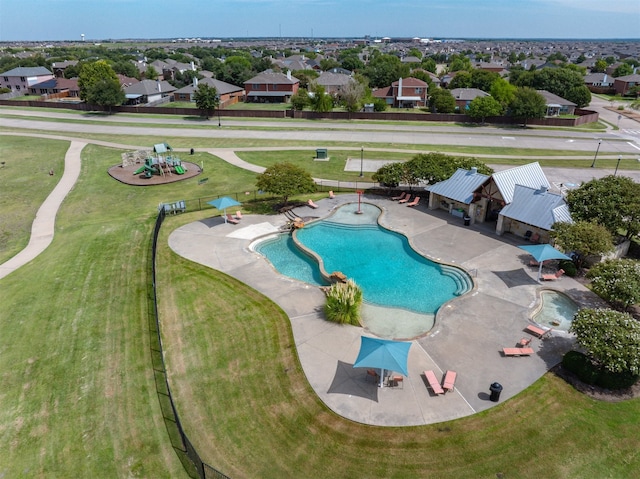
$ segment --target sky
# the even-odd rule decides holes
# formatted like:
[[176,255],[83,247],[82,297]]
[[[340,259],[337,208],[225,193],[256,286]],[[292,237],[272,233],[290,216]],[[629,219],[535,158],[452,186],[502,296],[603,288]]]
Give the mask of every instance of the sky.
[[640,39],[640,0],[171,0],[30,0],[25,3],[13,0],[0,0],[0,41],[46,41],[81,40],[83,34],[86,41],[129,39],[186,38],[294,37],[316,38],[329,37],[349,38],[374,37],[469,38],[563,38],[589,39],[610,38]]

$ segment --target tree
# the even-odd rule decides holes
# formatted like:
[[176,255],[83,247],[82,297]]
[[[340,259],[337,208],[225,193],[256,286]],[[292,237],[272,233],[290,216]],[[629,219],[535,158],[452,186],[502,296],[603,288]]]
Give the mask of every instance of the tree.
[[576,265],[580,269],[586,257],[596,255],[603,255],[613,250],[614,247],[611,233],[604,227],[596,223],[587,221],[575,221],[574,223],[562,222],[557,222],[552,225],[552,229],[549,234],[555,241],[557,245],[565,251],[574,252]]
[[301,111],[310,105],[310,100],[308,92],[305,88],[299,88],[297,92],[291,97],[291,101],[292,109],[297,111]]
[[640,303],[640,262],[633,259],[615,259],[604,261],[593,266],[586,276],[592,280],[591,285],[593,291],[601,297],[613,304],[621,306],[625,311],[631,306]]
[[402,183],[409,183],[405,173],[407,164],[399,162],[393,162],[385,165],[380,168],[372,175],[372,179],[383,186],[395,188]]
[[243,85],[245,81],[255,75],[251,62],[248,57],[237,55],[227,57],[222,66],[221,72],[218,77],[219,80],[235,85]]
[[567,201],[572,217],[576,220],[593,221],[603,225],[612,235],[625,234],[626,238],[631,238],[640,233],[640,184],[627,177],[610,175],[599,179],[594,179],[569,192],[567,196]]
[[398,57],[394,55],[384,54],[379,54],[372,58],[365,70],[365,74],[369,79],[370,86],[375,88],[380,87],[390,86],[392,82],[396,81],[400,78],[408,77],[410,70],[408,65],[403,65]]
[[105,106],[112,106],[122,104],[125,98],[117,76],[115,72],[105,60],[100,60],[83,64],[78,79],[78,84],[80,92],[80,98],[90,104]]
[[130,77],[139,79],[140,75],[140,72],[132,62],[121,60],[123,61],[114,62],[112,67],[117,74],[121,74]]
[[313,111],[320,112],[328,112],[332,110],[333,106],[333,100],[331,95],[327,94],[324,87],[315,83],[312,87],[312,95],[310,95],[310,105]]
[[518,75],[517,80],[511,81],[514,85],[522,87],[530,87],[536,90],[545,90],[562,97],[570,88],[584,85],[583,75],[568,68],[546,68]]
[[640,374],[640,323],[632,318],[629,314],[607,309],[597,309],[585,308],[578,311],[573,319],[570,331],[575,334],[577,343],[586,350],[588,355],[593,363],[613,373],[631,373],[635,375]]
[[464,71],[459,71],[451,80],[448,85],[448,89],[465,88],[471,88],[472,84],[472,77],[470,72]]
[[154,80],[158,79],[159,75],[158,71],[152,65],[148,65],[145,71],[144,70],[144,75],[145,79]]
[[513,101],[510,106],[510,112],[512,116],[523,120],[524,126],[526,126],[528,120],[534,118],[543,118],[546,113],[546,101],[543,96],[531,88],[525,87],[521,87],[516,90]]
[[441,153],[432,152],[425,154],[418,154],[406,163],[406,177],[415,179],[414,183],[421,181],[428,184],[433,184],[450,178],[459,168],[466,169],[476,167],[479,173],[490,175],[494,171],[479,160],[475,158],[451,156]]
[[592,73],[604,73],[606,70],[608,66],[607,62],[603,59],[597,59],[595,63],[592,69],[591,68]]
[[470,59],[467,56],[458,54],[452,54],[449,64],[449,69],[451,72],[463,70],[470,71],[472,70],[472,67]]
[[490,89],[490,93],[493,98],[500,103],[504,112],[513,101],[515,97],[515,93],[518,88],[511,84],[503,78],[497,78],[493,83]]
[[470,104],[467,113],[470,117],[478,120],[482,123],[484,123],[486,117],[493,116],[498,116],[503,113],[503,109],[500,103],[490,96],[485,97],[476,97]]
[[313,80],[317,79],[319,77],[319,73],[314,70],[309,69],[305,70],[297,70],[292,72],[292,75],[299,80],[299,88],[309,89],[309,85],[311,84]]
[[615,79],[616,78],[633,74],[633,67],[627,63],[622,63],[613,71],[612,75]]
[[437,70],[437,66],[436,62],[433,58],[429,57],[427,58],[423,58],[422,62],[421,63],[421,68],[425,70],[435,74]]
[[502,77],[498,73],[479,69],[475,69],[471,71],[471,87],[479,89],[486,92],[489,92],[493,83]]
[[202,116],[205,116],[208,120],[220,103],[218,92],[216,88],[204,83],[200,83],[194,94],[196,106],[201,112]]
[[281,196],[285,205],[288,203],[288,200],[292,195],[306,193],[311,193],[315,191],[315,184],[310,174],[304,170],[288,162],[277,163],[267,168],[262,174],[257,177],[256,187],[260,190]]
[[342,87],[339,93],[339,98],[348,112],[354,112],[362,110],[363,100],[365,93],[365,86],[357,81],[351,81]]
[[583,108],[589,105],[591,101],[592,96],[590,90],[584,84],[579,86],[575,86],[570,88],[564,96],[564,98],[576,104],[578,108]]
[[433,112],[442,113],[454,113],[456,106],[455,99],[449,91],[438,87],[434,87],[432,92],[430,88],[429,97],[429,106]]

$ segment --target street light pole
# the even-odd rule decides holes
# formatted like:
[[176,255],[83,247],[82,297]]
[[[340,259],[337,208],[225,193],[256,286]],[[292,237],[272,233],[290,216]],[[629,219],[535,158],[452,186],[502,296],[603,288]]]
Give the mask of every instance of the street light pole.
[[617,174],[618,169],[621,159],[621,155],[619,155],[616,166],[614,173],[614,176],[618,175]]
[[361,147],[361,158],[360,171],[360,175],[358,175],[362,178],[364,176],[363,173],[363,147]]
[[598,144],[595,155],[593,161],[591,165],[591,168],[595,167],[595,165],[599,149],[602,142],[601,138],[598,142]]
[[217,100],[217,105],[218,121],[218,125],[219,129],[221,127],[220,112],[220,98],[218,95]]

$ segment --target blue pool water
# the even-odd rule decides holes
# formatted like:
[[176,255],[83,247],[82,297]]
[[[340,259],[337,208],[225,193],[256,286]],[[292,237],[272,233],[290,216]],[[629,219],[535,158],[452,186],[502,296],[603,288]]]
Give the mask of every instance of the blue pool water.
[[564,294],[556,291],[548,290],[540,292],[541,306],[532,317],[535,322],[545,327],[567,332],[570,327],[573,319],[580,307],[571,298]]
[[[328,219],[315,222],[297,231],[295,236],[299,242],[321,258],[326,272],[340,271],[353,280],[362,288],[364,300],[368,303],[386,307],[405,309],[419,313],[434,314],[442,304],[471,289],[472,281],[462,270],[430,261],[413,250],[405,236],[380,227],[376,222],[381,210],[372,204],[361,204],[362,215],[355,215],[357,204],[349,204],[342,207]],[[266,257],[280,273],[311,284],[325,285],[316,261],[298,250],[290,235],[282,235],[261,243],[254,249]]]

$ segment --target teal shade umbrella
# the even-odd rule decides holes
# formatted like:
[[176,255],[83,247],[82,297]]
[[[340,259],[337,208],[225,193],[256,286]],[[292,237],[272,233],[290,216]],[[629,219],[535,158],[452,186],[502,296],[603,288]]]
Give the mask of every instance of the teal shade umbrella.
[[526,251],[533,256],[535,260],[539,263],[538,282],[541,278],[542,266],[543,261],[555,259],[560,259],[571,260],[571,258],[548,244],[539,244],[537,245],[529,245],[517,246],[521,249]]
[[361,367],[381,369],[379,388],[383,386],[384,370],[400,371],[403,375],[408,376],[408,371],[407,367],[408,355],[411,343],[380,339],[362,336],[360,350],[353,367]]
[[227,223],[227,219],[226,208],[233,207],[242,205],[241,203],[227,196],[224,196],[211,201],[207,202],[207,204],[211,205],[219,210],[222,210],[225,223]]

